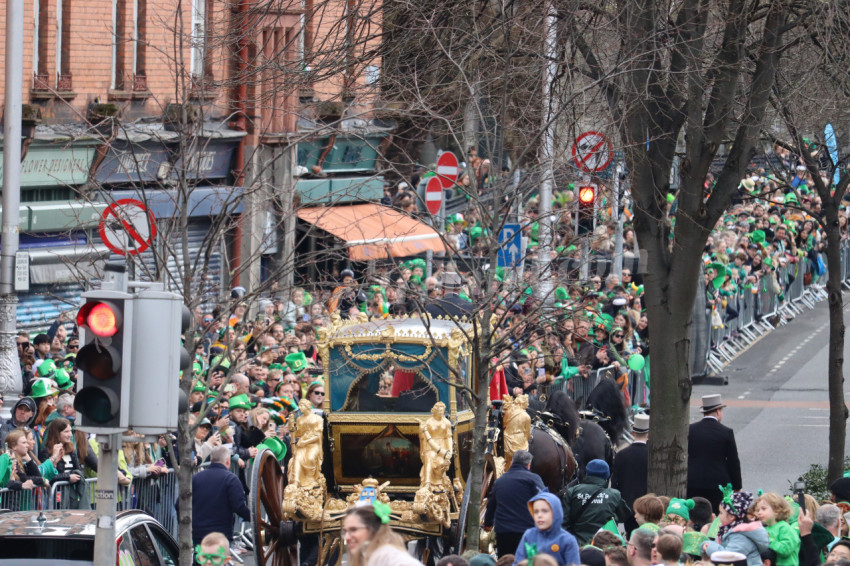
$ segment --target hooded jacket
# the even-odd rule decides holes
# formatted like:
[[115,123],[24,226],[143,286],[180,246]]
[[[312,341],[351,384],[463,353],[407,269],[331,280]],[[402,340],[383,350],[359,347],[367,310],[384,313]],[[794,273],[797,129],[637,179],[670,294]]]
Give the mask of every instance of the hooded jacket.
[[527,559],[526,544],[536,546],[537,553],[547,554],[555,558],[560,565],[581,565],[578,542],[574,536],[560,527],[563,519],[563,512],[561,503],[557,496],[547,491],[542,491],[529,500],[527,504],[529,511],[533,517],[533,504],[537,501],[545,501],[551,507],[553,514],[552,523],[548,529],[540,530],[536,526],[526,530],[519,544],[515,554],[514,566]]
[[[8,433],[19,427],[25,426],[32,427],[32,426],[37,414],[35,401],[29,397],[21,397],[12,408],[10,417],[0,428],[0,448],[5,449],[5,440]],[[33,411],[32,415],[28,421],[24,423],[20,423],[16,421],[15,416],[17,408],[22,405],[26,405]]]
[[[596,532],[613,517],[616,522],[623,522],[633,514],[617,489],[607,488],[608,480],[587,474],[580,484],[570,487],[563,500],[563,511],[566,516],[563,527],[575,535],[580,544],[588,544]],[[583,503],[593,496],[590,503],[582,510]]]
[[723,536],[720,542],[712,541],[708,543],[705,549],[705,554],[710,556],[715,552],[723,550],[737,552],[743,554],[747,557],[748,566],[763,566],[761,555],[769,549],[769,540],[768,533],[759,521],[754,521],[737,525]]

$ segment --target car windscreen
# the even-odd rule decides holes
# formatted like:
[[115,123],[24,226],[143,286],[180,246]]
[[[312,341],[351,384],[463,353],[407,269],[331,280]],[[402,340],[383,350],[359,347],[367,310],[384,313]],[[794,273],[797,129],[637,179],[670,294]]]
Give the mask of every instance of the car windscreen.
[[89,565],[93,563],[94,538],[84,538],[62,537],[63,538],[25,536],[17,537],[13,535],[0,538],[0,563],[4,566],[80,566],[85,564]]

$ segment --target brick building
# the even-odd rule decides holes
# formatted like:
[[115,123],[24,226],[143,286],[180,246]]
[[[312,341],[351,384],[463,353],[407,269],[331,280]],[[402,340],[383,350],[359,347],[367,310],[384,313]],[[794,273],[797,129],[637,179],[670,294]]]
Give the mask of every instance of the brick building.
[[[139,269],[156,278],[164,268],[173,271],[186,263],[171,250],[188,233],[195,294],[214,301],[236,282],[255,289],[267,275],[277,276],[292,258],[293,201],[297,192],[316,189],[316,183],[298,186],[293,175],[296,159],[329,169],[338,186],[345,186],[339,175],[364,175],[373,170],[376,154],[359,167],[344,167],[339,160],[352,154],[345,141],[354,147],[369,130],[370,75],[377,72],[377,63],[363,59],[380,32],[379,4],[339,0],[319,3],[312,0],[187,0],[180,14],[170,0],[25,0],[24,41],[24,158],[22,163],[21,250],[30,252],[30,288],[20,295],[19,325],[37,327],[49,322],[66,303],[75,304],[99,264],[113,254],[97,229],[101,213],[111,202],[124,198],[143,199],[158,219],[158,261],[152,249],[142,254]],[[344,146],[339,155],[327,150],[327,121],[337,126],[353,113],[361,120],[330,145]],[[176,220],[183,199],[190,209],[184,225]],[[213,241],[210,261],[203,260],[202,248]],[[363,198],[381,196],[373,182]],[[5,26],[5,8],[0,3],[0,30]],[[191,126],[179,124],[183,115],[190,117]]]

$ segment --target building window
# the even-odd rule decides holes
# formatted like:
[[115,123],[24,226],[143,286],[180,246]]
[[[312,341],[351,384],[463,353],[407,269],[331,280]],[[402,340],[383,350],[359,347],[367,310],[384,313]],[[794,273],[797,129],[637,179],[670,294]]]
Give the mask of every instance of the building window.
[[206,0],[193,0],[192,9],[192,26],[191,49],[190,71],[193,76],[203,76],[205,71],[206,47]]
[[147,10],[147,0],[134,0],[133,68],[132,71],[134,76],[133,91],[144,91],[148,90],[146,79],[146,32]]
[[48,65],[48,36],[49,32],[48,28],[49,24],[48,15],[48,0],[34,0],[33,5],[33,58],[34,80],[33,88],[36,90],[47,90],[51,87],[50,83]]
[[57,79],[56,90],[62,92],[72,91],[71,72],[71,40],[70,42],[71,32],[72,0],[56,0],[56,61]]

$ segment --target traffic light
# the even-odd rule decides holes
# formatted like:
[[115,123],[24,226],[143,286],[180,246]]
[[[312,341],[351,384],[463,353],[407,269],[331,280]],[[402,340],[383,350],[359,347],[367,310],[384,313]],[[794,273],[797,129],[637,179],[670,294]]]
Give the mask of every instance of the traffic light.
[[186,379],[191,379],[191,357],[181,342],[182,334],[190,327],[191,315],[180,295],[163,291],[161,284],[154,284],[150,288],[140,291],[136,296],[134,304],[134,319],[133,334],[138,338],[133,342],[132,369],[133,378],[130,382],[129,411],[129,424],[135,432],[148,435],[154,435],[177,429],[178,409],[180,402],[180,371],[184,370]]
[[587,185],[585,186],[580,186],[578,190],[578,205],[577,234],[581,235],[593,232],[594,226],[596,197],[597,187],[593,185]]
[[75,363],[78,369],[78,392],[75,397],[74,406],[78,414],[78,425],[91,432],[108,433],[106,429],[123,430],[127,428],[128,416],[125,410],[129,389],[127,385],[130,373],[130,333],[128,329],[132,327],[132,295],[117,291],[96,291],[83,295],[86,301],[78,312],[76,321],[81,333],[81,347],[76,356]]

